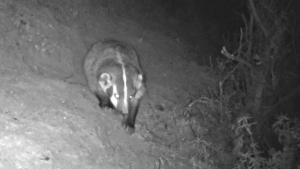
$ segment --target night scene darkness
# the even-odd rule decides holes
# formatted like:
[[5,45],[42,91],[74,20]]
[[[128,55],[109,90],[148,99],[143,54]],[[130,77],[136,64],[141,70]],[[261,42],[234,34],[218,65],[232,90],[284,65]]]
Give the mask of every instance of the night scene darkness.
[[300,36],[300,0],[25,0],[0,0],[0,169],[300,169]]

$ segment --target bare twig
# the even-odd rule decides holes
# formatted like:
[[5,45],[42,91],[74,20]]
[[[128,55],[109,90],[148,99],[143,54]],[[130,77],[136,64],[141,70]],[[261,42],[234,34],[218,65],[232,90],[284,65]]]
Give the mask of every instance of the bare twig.
[[190,102],[186,107],[184,112],[183,113],[184,116],[188,116],[188,112],[191,110],[194,105],[199,103],[202,104],[207,104],[209,100],[209,98],[203,96],[201,97],[196,99]]
[[251,58],[251,54],[253,45],[253,19],[254,21],[252,14],[250,17],[249,25],[249,29],[247,33],[248,33],[247,39],[248,41],[248,46],[246,54],[245,53],[246,58]]
[[258,78],[257,82],[259,83],[256,85],[254,99],[253,112],[257,114],[259,111],[261,107],[263,97],[263,93],[265,88],[265,83],[264,79],[265,77],[261,74],[260,74],[255,78]]
[[241,27],[240,31],[240,35],[239,46],[237,52],[237,57],[235,58],[241,58],[241,54],[243,45],[243,37],[244,39],[243,35],[243,31]]
[[229,59],[237,61],[240,63],[241,63],[247,66],[252,69],[253,69],[251,64],[245,60],[239,57],[237,57],[232,54],[228,52],[225,46],[223,46],[221,51],[221,55],[222,54]]
[[227,73],[225,77],[223,78],[221,82],[222,82],[222,84],[233,74],[240,65],[241,64],[237,64],[231,71]]
[[239,63],[228,73],[227,73],[225,77],[220,81],[219,82],[219,88],[220,104],[220,109],[222,113],[223,111],[223,103],[222,105],[223,101],[223,93],[224,95],[223,86],[224,82],[234,73],[241,64]]
[[263,24],[260,18],[257,13],[254,2],[252,1],[254,0],[249,0],[249,4],[254,18],[262,30],[265,36],[268,37],[269,34],[267,30]]

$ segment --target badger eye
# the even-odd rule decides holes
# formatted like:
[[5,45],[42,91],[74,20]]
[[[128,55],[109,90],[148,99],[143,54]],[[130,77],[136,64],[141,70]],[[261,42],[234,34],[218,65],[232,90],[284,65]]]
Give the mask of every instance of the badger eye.
[[115,98],[119,99],[120,96],[118,96],[120,95],[115,93],[114,96]]
[[130,99],[132,100],[134,97],[135,96],[130,95],[129,98]]

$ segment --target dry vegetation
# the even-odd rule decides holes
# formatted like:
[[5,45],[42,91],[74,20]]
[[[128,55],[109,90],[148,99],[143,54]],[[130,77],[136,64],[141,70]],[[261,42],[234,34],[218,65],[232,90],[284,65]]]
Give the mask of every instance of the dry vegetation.
[[[291,119],[283,115],[279,117],[280,112],[276,112],[279,105],[290,99],[299,92],[299,86],[282,97],[278,95],[282,82],[287,75],[291,73],[285,68],[285,63],[291,61],[293,57],[291,55],[292,46],[291,31],[288,18],[289,7],[287,2],[263,0],[261,1],[247,0],[248,14],[242,16],[244,21],[244,25],[240,30],[239,34],[222,48],[221,53],[224,57],[218,63],[218,69],[222,72],[219,84],[219,100],[230,113],[231,117],[236,120],[233,129],[234,130],[233,137],[234,138],[233,151],[238,160],[235,165],[235,169],[258,169],[262,168],[267,169],[276,168],[280,169],[287,168],[299,168],[299,141],[299,126],[295,116],[296,112]],[[291,77],[286,79],[291,81]],[[278,120],[271,120],[276,118]]]
[[284,88],[284,95],[282,92],[283,84],[291,83],[299,77],[290,75],[296,75],[297,64],[293,62],[296,56],[293,56],[293,32],[290,17],[290,3],[276,0],[248,0],[246,5],[249,12],[241,16],[245,24],[241,26],[240,32],[231,34],[231,38],[227,39],[221,51],[221,56],[217,58],[217,64],[214,69],[219,73],[219,80],[217,92],[209,92],[208,97],[202,97],[195,99],[188,104],[184,113],[185,117],[190,120],[190,125],[195,134],[199,151],[200,161],[207,164],[211,167],[216,165],[221,168],[250,169],[286,169],[300,168],[299,158],[300,146],[300,127],[297,114],[296,112],[283,112],[291,109],[282,106],[299,94],[299,84],[293,84],[293,88],[288,90]]

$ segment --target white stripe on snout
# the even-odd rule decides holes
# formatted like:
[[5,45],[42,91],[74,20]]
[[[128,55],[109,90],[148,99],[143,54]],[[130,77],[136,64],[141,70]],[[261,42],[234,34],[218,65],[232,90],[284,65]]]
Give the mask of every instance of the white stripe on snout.
[[124,63],[120,55],[120,53],[117,53],[117,57],[119,62],[122,66],[122,77],[124,86],[123,91],[124,95],[123,99],[124,109],[126,110],[123,110],[123,113],[128,114],[128,99],[127,101],[128,95],[127,80],[126,71]]
[[123,99],[124,103],[124,106],[126,110],[126,112],[123,112],[127,114],[128,112],[128,104],[127,99],[128,95],[127,97],[128,94],[127,91],[128,93],[127,89],[128,91],[127,87],[127,83],[126,70],[124,66],[125,65],[122,65],[123,79],[124,87],[123,91],[124,89],[124,101]]
[[114,107],[117,107],[118,103],[118,98],[115,97],[119,95],[117,90],[117,86],[115,84],[112,86],[113,92],[112,90],[112,95],[110,99]]

